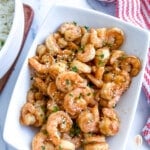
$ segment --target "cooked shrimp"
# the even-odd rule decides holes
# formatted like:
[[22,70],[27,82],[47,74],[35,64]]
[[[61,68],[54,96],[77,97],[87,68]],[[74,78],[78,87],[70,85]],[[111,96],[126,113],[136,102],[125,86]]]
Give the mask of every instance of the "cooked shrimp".
[[47,92],[47,86],[45,82],[40,78],[39,77],[35,77],[34,76],[32,85],[35,87],[44,94],[48,93]]
[[114,71],[116,70],[109,72],[104,74],[103,77],[104,82],[113,82],[117,84],[118,86],[119,88],[120,86],[120,91],[122,88],[122,92],[126,90],[129,86],[131,81],[131,77],[130,77],[129,73],[123,70]]
[[38,105],[39,101],[36,101],[34,105],[28,102],[24,104],[21,110],[20,120],[21,124],[29,126],[30,125],[37,126],[37,127],[42,125],[45,120],[45,113],[43,109],[44,105],[45,105],[44,103],[40,104],[39,103]]
[[141,62],[139,58],[135,56],[128,56],[124,58],[121,62],[121,68],[126,71],[129,72],[132,77],[136,76],[140,71],[141,69]]
[[21,109],[20,122],[21,124],[26,125],[31,125],[35,123],[36,122],[35,111],[36,111],[33,105],[32,104],[27,102],[27,103],[24,104]]
[[57,44],[58,44],[60,48],[65,48],[68,44],[68,42],[62,37],[57,40]]
[[64,50],[59,51],[57,55],[57,61],[63,62],[67,61],[70,62],[75,58],[75,54],[74,51],[68,49],[64,49]]
[[49,72],[49,64],[43,64],[38,61],[37,57],[32,57],[28,59],[28,62],[31,67],[36,71],[39,73],[45,74]]
[[47,94],[49,95],[51,99],[55,101],[58,105],[62,105],[65,94],[66,93],[63,93],[57,89],[57,87],[55,83],[56,82],[50,82],[47,88]]
[[34,104],[33,103],[35,102],[35,91],[31,89],[27,92],[27,102]]
[[104,82],[113,82],[115,79],[117,75],[116,71],[110,70],[112,71],[107,71],[103,74],[103,78]]
[[71,129],[70,132],[71,133],[66,133],[62,134],[62,139],[70,141],[74,144],[76,149],[80,148],[82,143],[80,142],[82,142],[82,138],[83,138],[81,134],[79,133],[81,132],[79,128],[77,129],[76,127],[75,129]]
[[63,23],[59,29],[59,32],[60,30],[61,34],[64,34],[64,37],[66,41],[73,41],[81,37],[82,33],[81,35],[81,28],[75,24],[73,23],[65,23],[64,24]]
[[46,100],[46,96],[44,99],[43,93],[39,91],[35,92],[34,98],[35,96],[35,101],[39,100],[43,100],[41,99]]
[[125,52],[121,50],[112,50],[110,60],[109,61],[111,65],[115,65],[115,67],[118,67],[119,63],[125,56]]
[[[90,43],[93,44],[96,49],[99,48],[101,48],[103,45],[104,39],[100,37],[98,37],[98,33],[97,33],[96,29],[91,28],[93,29],[90,30]],[[100,35],[100,32],[99,33]]]
[[47,48],[48,49],[50,54],[52,55],[56,55],[57,53],[60,49],[60,47],[59,47],[53,34],[50,34],[45,41],[45,44]]
[[105,67],[96,67],[95,76],[96,79],[101,80],[102,80],[105,69]]
[[97,143],[106,142],[106,140],[105,136],[99,135],[93,135],[95,134],[92,135],[84,134],[84,143],[86,144],[93,143]]
[[81,41],[81,45],[82,47],[88,44],[90,39],[90,33],[87,32],[82,36]]
[[57,146],[55,150],[75,150],[75,146],[72,142],[67,140],[61,139],[60,141],[60,145]]
[[109,150],[109,147],[107,143],[106,142],[102,143],[104,142],[100,143],[95,143],[85,144],[84,146],[84,150]]
[[127,89],[129,86],[131,81],[131,77],[130,77],[129,73],[123,70],[121,70],[116,76],[115,74],[114,81],[119,87],[122,91],[122,94],[126,89],[127,91]]
[[90,88],[86,88],[88,87],[84,88],[76,88],[68,93],[66,95],[64,99],[64,107],[67,112],[73,116],[74,116],[78,115],[81,111],[86,109],[88,104],[92,104],[95,103],[93,99],[93,93]]
[[103,107],[114,108],[116,105],[118,101],[118,99],[113,99],[108,101],[108,100],[98,97],[99,105]]
[[68,41],[73,41],[81,37],[81,30],[79,26],[76,26],[73,28],[65,31],[64,36],[65,40]]
[[55,150],[55,147],[51,141],[48,135],[40,131],[41,132],[39,132],[33,137],[32,142],[32,150]]
[[58,32],[54,32],[53,35],[56,40],[57,42],[58,40],[59,39],[63,36]]
[[100,90],[100,97],[104,99],[109,101],[110,100],[115,99],[116,101],[116,103],[119,99],[122,93],[122,89],[118,88],[120,87],[118,86],[113,82],[106,82],[108,83],[103,83],[102,88]]
[[58,75],[59,74],[67,70],[67,66],[66,63],[60,62],[56,62],[58,63],[55,63],[49,67],[49,72],[50,76],[53,76],[51,77],[56,78]]
[[53,143],[58,146],[59,145],[61,144],[61,133],[66,132],[67,132],[71,129],[72,125],[72,121],[68,114],[63,111],[57,111],[57,112],[50,114],[47,121],[46,128],[47,131]]
[[95,85],[97,86],[95,87],[101,88],[103,84],[103,81],[96,78],[91,74],[88,74],[86,75],[91,82]]
[[72,90],[73,89],[77,87],[82,87],[86,86],[87,83],[86,82],[78,73],[71,71],[66,71],[64,72],[59,74],[56,79],[56,84],[57,88],[63,92],[67,92]]
[[35,113],[36,121],[34,125],[35,127],[39,127],[43,125],[43,122],[44,124],[46,120],[45,116],[46,118],[45,113],[46,115],[45,109],[46,111],[46,101],[44,100],[39,100],[35,102],[34,105],[35,109]]
[[113,28],[107,29],[106,36],[107,40],[106,41],[106,45],[110,47],[110,49],[119,49],[122,44],[123,44],[124,40],[124,33],[120,28],[114,27]]
[[103,99],[100,95],[101,90],[100,92],[100,90],[95,92],[95,97],[94,97],[97,102],[98,102],[100,106],[105,107],[111,108],[115,107],[115,106],[118,101],[118,98],[117,100],[118,97],[114,98],[110,100]]
[[76,25],[72,22],[67,22],[63,23],[59,28],[58,31],[62,34],[64,34],[66,30],[71,29],[73,29]]
[[77,60],[73,60],[70,66],[73,71],[80,73],[91,73],[91,67],[88,65]]
[[36,51],[36,55],[39,57],[40,57],[46,53],[47,51],[46,46],[44,44],[41,44],[37,45]]
[[110,57],[110,52],[108,47],[104,47],[104,48],[99,49],[96,51],[95,60],[94,58],[95,64],[97,67],[101,67],[105,66],[105,65],[108,61]]
[[48,116],[52,113],[59,111],[60,109],[56,102],[55,101],[50,99],[51,100],[48,100],[47,104],[47,108],[46,106],[47,110],[46,115]]
[[89,133],[91,132],[94,133],[92,132],[97,133],[98,131],[98,127],[99,115],[98,106],[96,105],[92,108],[90,108],[81,112],[78,117],[77,121],[80,128],[84,133]]
[[54,58],[51,54],[47,53],[45,53],[45,54],[41,56],[40,61],[40,63],[44,64],[51,65],[55,63],[55,59]]
[[77,59],[81,61],[82,62],[88,62],[94,59],[95,55],[95,49],[93,45],[92,44],[88,44],[86,45],[82,48],[80,49],[82,50],[78,50],[77,57]]
[[100,132],[104,135],[108,136],[112,136],[118,133],[119,129],[120,123],[118,116],[116,112],[113,108],[102,108],[102,113],[103,115],[100,120],[99,125]]
[[65,109],[70,115],[75,117],[77,115],[83,110],[85,110],[87,107],[87,103],[85,99],[81,96],[82,93],[80,92],[82,92],[80,88],[77,88],[67,94],[66,95],[64,99],[64,107]]
[[98,28],[96,29],[98,38],[102,39],[102,41],[105,41],[106,39],[106,34],[107,28]]
[[92,136],[86,136],[84,140],[84,150],[109,150],[109,148],[108,144],[107,144],[104,136],[94,135],[90,135]]
[[74,143],[76,149],[80,148],[82,143],[82,136],[76,136],[72,138],[71,141],[73,143]]
[[75,44],[77,43],[72,42],[68,42],[68,44],[66,48],[67,49],[73,51],[78,50],[79,49],[79,45]]

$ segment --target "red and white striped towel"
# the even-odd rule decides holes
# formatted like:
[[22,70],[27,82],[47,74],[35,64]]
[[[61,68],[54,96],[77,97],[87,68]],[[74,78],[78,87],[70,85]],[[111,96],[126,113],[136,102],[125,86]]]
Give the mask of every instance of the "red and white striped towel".
[[[116,3],[116,16],[124,20],[132,23],[143,28],[150,30],[150,0],[117,0]],[[150,103],[150,49],[149,47],[148,57],[148,61],[145,70],[144,78],[143,83],[143,89],[146,95],[148,103]],[[149,145],[150,143],[150,119],[149,117],[145,126],[142,131],[142,134],[145,139]]]
[[[98,0],[100,1],[104,1],[109,3],[112,2],[116,2],[116,16],[128,22],[130,22],[137,26],[139,26],[148,30],[150,30],[150,0]],[[145,70],[143,84],[143,89],[146,95],[148,103],[150,104],[150,49],[149,47],[148,57],[148,61]],[[144,137],[148,144],[150,144],[150,117],[149,117],[146,124],[143,129],[142,132],[143,137]]]
[[134,24],[143,28],[150,29],[150,0],[118,0],[116,1],[117,6],[116,13],[117,17],[118,17],[126,21],[131,22]]
[[[124,20],[132,23],[143,28],[150,30],[150,0],[117,0],[116,6],[117,4],[116,11],[116,16]],[[148,56],[148,60],[145,71],[143,85],[143,89],[147,97],[148,103],[150,103],[150,50],[149,48]]]

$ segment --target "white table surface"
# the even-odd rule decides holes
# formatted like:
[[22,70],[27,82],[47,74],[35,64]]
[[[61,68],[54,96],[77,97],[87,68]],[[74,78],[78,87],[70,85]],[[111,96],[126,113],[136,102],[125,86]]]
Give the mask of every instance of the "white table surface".
[[[15,150],[12,148],[4,142],[2,138],[4,122],[5,122],[5,118],[12,93],[20,70],[24,60],[30,47],[35,36],[35,34],[43,20],[48,11],[52,6],[52,4],[56,2],[60,3],[62,2],[67,4],[65,5],[71,5],[92,9],[87,3],[86,0],[23,0],[24,3],[28,4],[33,8],[34,12],[35,13],[33,22],[22,51],[14,70],[11,75],[5,87],[1,93],[0,94],[0,150]],[[128,139],[126,150],[149,150],[150,148],[143,139],[143,143],[138,149],[135,143],[135,137],[139,134],[141,134],[141,131],[148,118],[150,114],[150,105],[147,104],[146,98],[142,90],[141,89],[141,93],[139,98],[139,102],[136,113]],[[121,143],[118,143],[118,147],[119,145],[121,150]],[[14,134],[14,138],[20,138],[15,136]]]

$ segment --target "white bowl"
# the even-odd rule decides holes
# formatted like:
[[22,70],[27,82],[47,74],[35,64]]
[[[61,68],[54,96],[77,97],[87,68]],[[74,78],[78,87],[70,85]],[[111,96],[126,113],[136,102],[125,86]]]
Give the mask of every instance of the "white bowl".
[[115,136],[111,138],[107,139],[111,150],[124,150],[130,129],[135,113],[137,105],[142,83],[146,61],[148,49],[148,34],[146,31],[129,24],[111,16],[106,15],[92,10],[83,9],[59,5],[57,5],[51,9],[46,19],[38,33],[30,49],[26,59],[23,65],[11,98],[9,106],[5,124],[3,136],[5,141],[17,149],[28,150],[31,148],[31,143],[32,139],[35,134],[35,130],[34,130],[29,127],[25,127],[19,124],[20,109],[26,101],[26,95],[28,90],[30,86],[30,70],[28,64],[28,58],[35,55],[35,50],[38,44],[42,43],[49,34],[53,32],[64,22],[70,22],[75,21],[80,25],[94,27],[111,27],[113,26],[118,27],[124,30],[126,37],[126,39],[121,49],[125,50],[128,54],[132,54],[137,56],[141,59],[142,63],[142,68],[139,74],[133,80],[127,92],[125,92],[116,108],[119,114],[121,122],[120,132]]
[[24,30],[24,16],[23,5],[21,1],[22,0],[15,0],[15,6],[14,11],[15,9],[14,16],[12,26],[10,30],[10,32],[4,45],[0,51],[0,80],[3,77],[10,68],[14,62],[19,52],[23,38]]

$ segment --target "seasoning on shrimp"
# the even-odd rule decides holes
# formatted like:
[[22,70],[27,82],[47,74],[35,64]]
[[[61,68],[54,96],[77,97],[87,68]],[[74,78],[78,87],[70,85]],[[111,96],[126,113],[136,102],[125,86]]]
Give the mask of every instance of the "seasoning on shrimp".
[[26,103],[22,106],[20,114],[20,123],[26,126],[41,127],[38,133],[32,138],[32,150],[44,149],[57,150],[75,150],[83,148],[85,150],[107,150],[111,149],[107,142],[107,136],[114,136],[120,131],[120,120],[119,115],[116,111],[115,108],[120,101],[123,94],[129,89],[132,78],[138,75],[142,66],[140,59],[136,56],[127,54],[126,51],[120,50],[125,38],[125,34],[120,28],[116,27],[107,28],[105,27],[97,28],[82,26],[74,22],[64,22],[55,32],[48,35],[43,43],[38,44],[36,50],[35,55],[27,60],[31,70],[31,86],[28,92],[27,91]]

